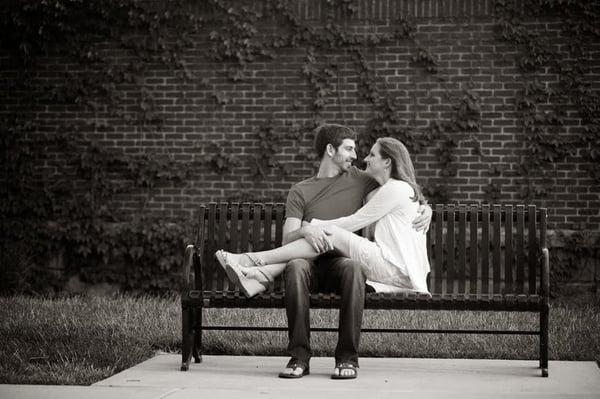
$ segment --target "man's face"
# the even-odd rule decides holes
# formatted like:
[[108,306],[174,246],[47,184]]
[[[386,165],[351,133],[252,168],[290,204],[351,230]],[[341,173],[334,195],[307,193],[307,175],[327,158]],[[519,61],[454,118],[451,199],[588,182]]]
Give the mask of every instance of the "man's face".
[[356,146],[354,140],[350,139],[344,139],[341,145],[337,149],[335,153],[332,158],[332,160],[340,169],[343,172],[347,171],[350,167],[352,163],[357,157],[355,150]]

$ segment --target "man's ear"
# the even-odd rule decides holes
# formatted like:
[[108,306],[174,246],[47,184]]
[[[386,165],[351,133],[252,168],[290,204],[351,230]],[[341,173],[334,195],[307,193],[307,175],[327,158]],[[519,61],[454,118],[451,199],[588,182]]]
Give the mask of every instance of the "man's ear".
[[327,144],[326,149],[327,154],[332,157],[335,155],[335,149],[332,144]]

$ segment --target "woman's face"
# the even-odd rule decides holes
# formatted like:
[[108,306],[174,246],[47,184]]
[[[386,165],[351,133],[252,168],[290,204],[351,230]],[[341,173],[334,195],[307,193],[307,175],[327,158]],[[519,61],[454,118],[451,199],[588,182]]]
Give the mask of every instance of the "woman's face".
[[373,177],[383,175],[385,168],[389,164],[389,160],[381,157],[379,145],[377,142],[372,147],[369,153],[365,158],[366,167],[365,172]]

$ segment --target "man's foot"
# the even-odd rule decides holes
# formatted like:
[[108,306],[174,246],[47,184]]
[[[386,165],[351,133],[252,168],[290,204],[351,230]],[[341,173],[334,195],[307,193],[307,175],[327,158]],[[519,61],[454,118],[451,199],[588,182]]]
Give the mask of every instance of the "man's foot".
[[309,367],[301,362],[295,361],[290,361],[286,367],[283,371],[278,374],[279,378],[300,378],[306,375],[310,374]]
[[332,379],[355,379],[357,376],[357,366],[350,363],[344,362],[337,363],[331,376]]

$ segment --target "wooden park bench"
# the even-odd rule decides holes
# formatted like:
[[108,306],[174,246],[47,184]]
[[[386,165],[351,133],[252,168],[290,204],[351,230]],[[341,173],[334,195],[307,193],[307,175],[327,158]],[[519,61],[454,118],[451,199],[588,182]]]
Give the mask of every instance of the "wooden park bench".
[[[534,206],[493,205],[489,206],[435,205],[427,241],[431,270],[427,282],[433,296],[413,294],[389,294],[367,293],[365,301],[365,309],[467,310],[476,311],[531,312],[539,313],[539,323],[527,330],[501,330],[483,329],[477,330],[399,329],[383,329],[363,328],[363,332],[495,334],[539,335],[539,364],[544,377],[548,376],[549,274],[549,254],[546,245],[546,209],[538,209]],[[284,299],[285,294],[281,279],[277,280],[273,290],[248,299],[231,285],[214,257],[215,250],[222,249],[235,252],[255,251],[273,248],[281,243],[284,214],[284,204],[210,203],[199,208],[195,243],[186,247],[183,265],[181,300],[182,308],[182,371],[188,370],[192,355],[197,364],[202,361],[202,333],[207,330],[238,330],[281,331],[286,327],[260,326],[204,325],[202,315],[202,308],[285,308]],[[323,293],[311,295],[311,308],[338,308],[340,299],[336,294]],[[337,331],[336,328],[313,328],[312,331]]]

